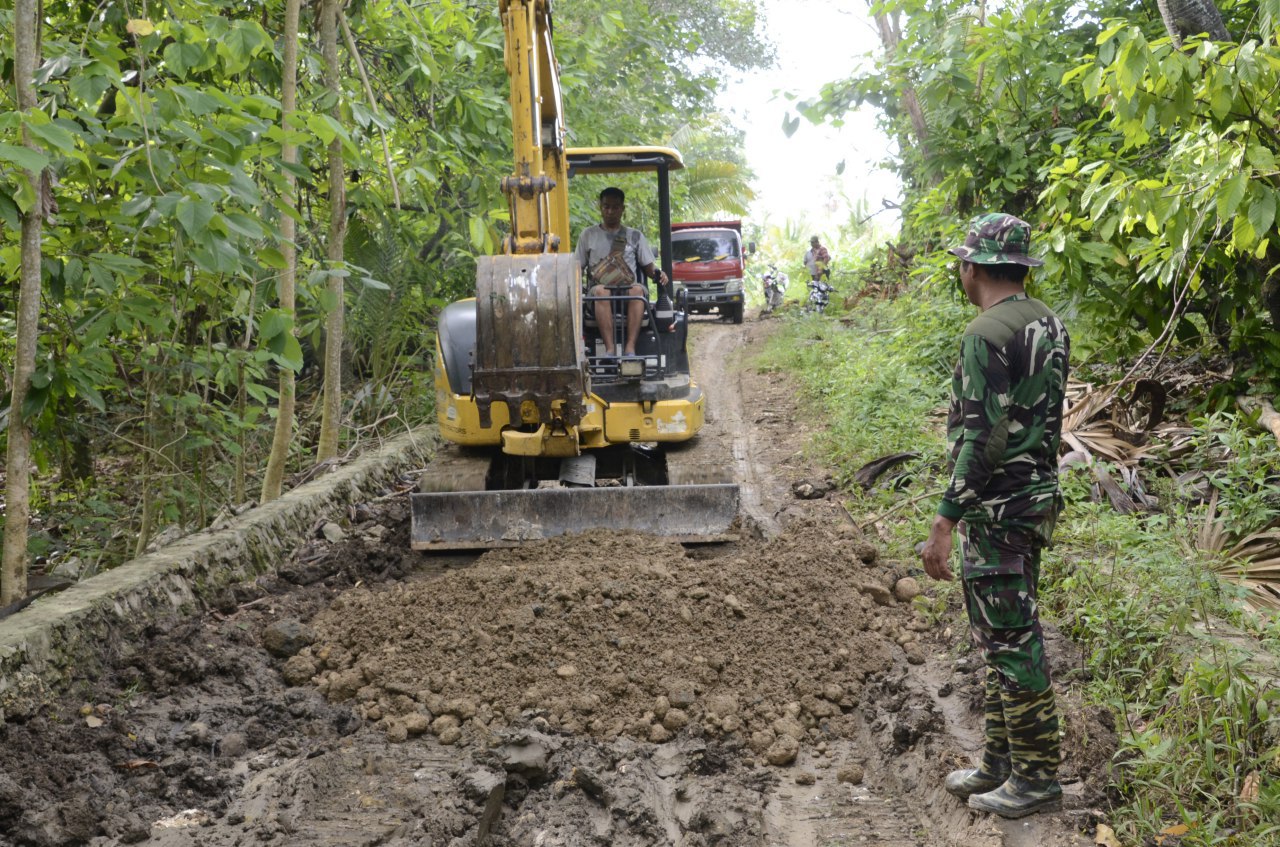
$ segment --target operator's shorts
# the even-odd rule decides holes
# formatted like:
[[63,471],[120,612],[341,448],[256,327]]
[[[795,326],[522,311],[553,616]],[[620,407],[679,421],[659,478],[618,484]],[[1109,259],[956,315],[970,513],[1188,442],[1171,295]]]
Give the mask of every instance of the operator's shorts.
[[996,524],[965,524],[962,536],[962,572],[965,603],[973,637],[988,666],[997,672],[1002,686],[1007,690],[1042,691],[1051,686],[1050,673],[1045,653],[1043,632],[1038,618],[1037,593],[1041,548],[1034,527],[1012,527]]

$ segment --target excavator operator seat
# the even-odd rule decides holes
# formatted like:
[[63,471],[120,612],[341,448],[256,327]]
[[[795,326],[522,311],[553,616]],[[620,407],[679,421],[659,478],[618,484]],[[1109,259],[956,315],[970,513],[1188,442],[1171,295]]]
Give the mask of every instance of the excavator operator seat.
[[[646,292],[642,295],[632,295],[624,289],[610,290],[604,296],[593,296],[586,292],[583,297],[583,330],[585,350],[591,372],[598,377],[612,375],[618,371],[617,362],[602,358],[604,348],[601,330],[595,316],[596,305],[603,300],[608,300],[613,316],[613,349],[621,351],[624,347],[626,328],[626,315],[629,304],[642,297],[643,307],[639,334],[637,338],[636,355],[644,358],[644,377],[651,377],[665,369],[664,345],[657,330],[653,302],[650,297],[648,286],[640,283]],[[594,286],[587,284],[588,292]]]

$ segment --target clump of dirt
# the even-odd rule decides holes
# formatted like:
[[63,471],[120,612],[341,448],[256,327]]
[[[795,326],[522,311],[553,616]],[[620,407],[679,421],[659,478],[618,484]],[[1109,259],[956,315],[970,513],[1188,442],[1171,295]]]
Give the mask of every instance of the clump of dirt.
[[893,597],[897,573],[875,563],[875,551],[850,527],[801,521],[777,539],[714,560],[691,557],[679,544],[635,534],[566,537],[486,554],[469,567],[432,580],[358,589],[345,594],[312,621],[317,641],[291,659],[286,672],[296,680],[309,676],[332,701],[356,700],[367,719],[379,722],[392,739],[430,730],[448,744],[467,734],[482,738],[518,723],[539,718],[551,729],[608,740],[623,736],[659,743],[686,729],[716,739],[737,738],[774,765],[793,761],[800,745],[829,737],[849,737],[864,681],[921,649],[909,606]]

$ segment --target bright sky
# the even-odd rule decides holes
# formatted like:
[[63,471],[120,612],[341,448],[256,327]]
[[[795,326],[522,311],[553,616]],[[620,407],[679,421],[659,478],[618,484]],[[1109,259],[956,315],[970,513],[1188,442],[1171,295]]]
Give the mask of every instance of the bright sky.
[[[762,0],[767,16],[767,33],[777,46],[778,67],[749,75],[730,86],[724,105],[746,133],[746,156],[758,178],[755,184],[759,197],[752,209],[753,221],[781,226],[788,218],[821,234],[847,218],[850,205],[865,196],[871,212],[882,208],[881,199],[900,200],[900,189],[895,176],[876,167],[891,147],[875,125],[875,111],[869,106],[845,116],[844,127],[816,126],[802,119],[798,130],[788,139],[783,130],[784,119],[793,103],[782,95],[790,91],[805,100],[814,97],[824,83],[845,77],[881,46],[865,3],[850,3],[846,0]],[[892,212],[884,212],[875,219],[891,227],[897,221]],[[845,170],[839,177],[835,169],[843,159]]]

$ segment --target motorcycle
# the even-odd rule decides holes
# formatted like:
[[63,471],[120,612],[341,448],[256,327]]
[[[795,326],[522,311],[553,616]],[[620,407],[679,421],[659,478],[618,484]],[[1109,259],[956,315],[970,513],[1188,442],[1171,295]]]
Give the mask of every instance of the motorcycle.
[[781,306],[788,283],[787,275],[777,270],[776,266],[772,266],[765,273],[762,278],[765,300],[765,307],[762,314],[769,314]]
[[833,285],[821,280],[810,280],[808,284],[810,292],[805,308],[805,312],[816,312],[823,315],[829,302],[831,293],[835,290]]

